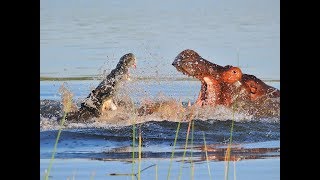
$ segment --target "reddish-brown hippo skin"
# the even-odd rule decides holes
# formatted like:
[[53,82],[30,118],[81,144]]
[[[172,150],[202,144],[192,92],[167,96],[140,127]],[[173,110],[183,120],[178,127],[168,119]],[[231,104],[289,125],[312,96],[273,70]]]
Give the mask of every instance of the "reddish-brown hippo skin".
[[198,78],[202,78],[206,76],[216,76],[223,71],[224,71],[224,67],[213,63],[203,58],[196,52],[192,50],[188,49],[187,49],[178,54],[178,56],[177,56],[172,64],[179,71],[189,76],[192,76]]
[[[224,105],[229,106],[232,101],[230,92],[228,92],[229,87],[228,86],[233,84],[238,81],[242,78],[242,72],[240,68],[231,66],[229,65],[225,66],[221,66],[213,63],[203,58],[196,52],[192,50],[188,49],[179,53],[172,64],[179,71],[189,76],[195,77],[201,81],[201,89],[198,97],[196,101],[196,104],[201,106],[205,105],[209,105],[213,106],[221,104]],[[220,88],[225,87],[225,92]]]
[[240,68],[227,65],[228,66],[221,66],[213,63],[203,58],[195,51],[188,49],[179,53],[172,64],[176,69],[186,75],[194,77],[200,80],[201,84],[201,89],[195,104],[202,106],[206,105],[215,106],[220,104],[228,107],[233,106],[246,113],[254,115],[256,117],[272,117],[270,116],[278,117],[280,112],[280,90],[266,84],[261,80],[253,75],[245,74],[242,73]]
[[[233,99],[236,99],[236,96],[241,96],[237,93],[240,93],[239,88],[245,89],[246,92],[241,93],[242,99],[250,99],[251,101],[255,101],[265,96],[273,98],[280,97],[280,91],[273,87],[267,85],[261,80],[253,75],[247,74],[243,75],[241,69],[237,67],[234,67],[229,65],[225,66],[221,66],[213,63],[203,58],[196,52],[192,50],[188,49],[179,53],[172,64],[177,68],[177,70],[189,76],[193,76],[201,81],[201,88],[196,104],[201,105],[211,104],[212,105],[222,104],[228,106],[233,103]],[[212,85],[208,85],[204,78],[207,77]],[[241,83],[240,87],[233,85],[238,81],[242,82]],[[215,101],[212,100],[212,97],[216,97]],[[210,99],[206,99],[210,97]]]
[[236,82],[240,80],[241,80],[242,76],[242,72],[240,68],[231,66],[227,65],[229,66],[225,66],[223,71],[221,73],[221,80],[224,84],[225,83],[231,84]]
[[241,82],[245,89],[248,93],[250,97],[251,101],[256,101],[263,97],[273,98],[277,98],[280,97],[280,90],[268,85],[258,78],[256,76],[247,74],[243,74],[243,76],[241,80]]

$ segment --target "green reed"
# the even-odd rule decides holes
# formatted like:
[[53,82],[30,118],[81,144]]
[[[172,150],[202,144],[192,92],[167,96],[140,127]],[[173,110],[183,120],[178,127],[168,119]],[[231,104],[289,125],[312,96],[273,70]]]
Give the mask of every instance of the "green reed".
[[64,113],[63,117],[60,123],[60,126],[57,136],[54,146],[52,154],[49,165],[48,170],[45,177],[45,180],[48,180],[49,175],[53,164],[54,158],[55,160],[55,154],[57,149],[58,141],[59,141],[62,129],[62,127],[64,123],[66,116],[67,113]]
[[64,93],[64,97],[63,95],[62,100],[64,106],[63,109],[64,113],[59,125],[60,125],[59,128],[58,132],[54,146],[52,153],[52,155],[49,164],[47,173],[45,175],[45,180],[48,180],[51,169],[54,161],[57,148],[58,142],[60,138],[61,133],[63,128],[64,123],[68,112],[70,112],[72,101],[72,96],[71,92],[67,90],[63,85],[60,89],[60,92]]
[[210,167],[208,156],[206,143],[205,134],[203,131],[203,136],[204,146],[206,158],[207,166],[210,180],[212,179]]
[[139,140],[138,155],[138,165],[139,163],[138,168],[138,180],[142,179],[141,178],[141,159],[142,145],[141,129],[141,128],[140,126],[139,131]]
[[225,180],[228,180],[229,172],[229,164],[231,152],[232,139],[234,124],[234,119],[235,109],[235,105],[233,105],[232,108],[232,121],[230,133],[230,138],[227,150],[226,149],[225,161],[227,161],[227,164],[225,168]]
[[189,137],[191,124],[192,120],[190,121],[189,122],[187,131],[185,144],[184,149],[184,150],[181,162],[179,174],[178,178],[179,180],[181,179],[182,171],[182,167],[184,162],[185,154],[186,156],[186,151],[188,144]]
[[[132,126],[132,174],[134,174],[135,170],[135,130],[136,132],[135,127],[135,120]],[[132,176],[132,180],[134,180],[134,176]]]
[[167,180],[169,180],[170,174],[172,163],[172,162],[174,155],[175,148],[178,135],[180,127],[181,121],[178,122],[178,123],[175,137],[173,147],[171,156],[169,166],[167,177]]
[[192,119],[191,137],[191,150],[190,155],[191,169],[191,179],[194,179],[194,170],[193,155],[193,147],[194,143],[193,145],[194,135],[194,122]]

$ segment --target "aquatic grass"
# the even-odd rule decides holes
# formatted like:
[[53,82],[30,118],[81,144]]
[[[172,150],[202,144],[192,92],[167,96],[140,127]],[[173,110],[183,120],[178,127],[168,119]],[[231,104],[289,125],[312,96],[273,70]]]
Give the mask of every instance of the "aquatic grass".
[[185,143],[184,150],[180,166],[179,174],[178,179],[180,180],[181,178],[182,172],[182,168],[184,161],[184,159],[185,157],[188,144],[189,137],[191,125],[192,120],[190,120],[188,124],[187,134],[186,135],[186,139]]
[[72,99],[73,95],[67,88],[66,89],[64,83],[60,88],[59,90],[62,95],[63,113],[64,111],[62,119],[60,121],[58,133],[56,139],[52,153],[52,155],[49,164],[47,172],[45,175],[45,180],[48,180],[51,169],[54,161],[57,148],[58,142],[60,138],[61,133],[63,128],[64,123],[68,112],[70,112],[72,103]]
[[176,133],[173,146],[170,160],[168,172],[167,176],[167,180],[169,180],[170,176],[171,169],[173,157],[174,157],[175,148],[178,135],[180,127],[181,121],[179,121],[177,126]]
[[141,173],[140,175],[141,169],[141,159],[142,145],[141,130],[141,128],[139,128],[139,140],[138,155],[138,165],[139,163],[138,168],[138,180],[142,179],[141,178]]
[[60,123],[60,126],[57,136],[54,146],[52,153],[52,154],[49,165],[48,170],[45,177],[45,180],[48,180],[49,175],[53,164],[53,160],[54,161],[57,148],[58,142],[59,141],[62,130],[62,127],[64,123],[66,116],[67,113],[64,113],[64,115]]
[[112,173],[108,175],[113,176],[131,176],[133,180],[135,176],[138,180],[142,179],[141,178],[141,172],[142,172],[147,169],[153,166],[156,166],[156,180],[157,178],[157,165],[155,164],[149,166],[141,170],[141,161],[142,147],[142,143],[141,126],[139,129],[139,134],[138,139],[139,137],[138,152],[138,161],[139,165],[138,168],[138,172],[136,173],[134,173],[135,167],[135,137],[136,131],[135,122],[136,124],[135,118],[134,118],[132,126],[132,162],[132,173]]
[[[134,174],[135,170],[135,119],[132,125],[132,174]],[[134,179],[134,178],[132,175],[132,180]]]
[[225,168],[225,180],[228,180],[229,172],[229,166],[231,151],[232,139],[234,124],[234,119],[235,109],[235,105],[233,105],[232,108],[232,122],[230,132],[230,137],[228,146],[226,151],[225,158],[226,163],[227,161]]
[[230,145],[229,143],[228,146],[226,150],[224,159],[225,163],[225,178],[223,179],[228,180],[229,167],[230,153],[230,148],[231,150]]
[[[132,152],[133,164],[132,173],[130,174],[112,174],[115,175],[125,175],[132,176],[132,180],[135,177],[140,180],[141,174],[141,172],[150,167],[152,166],[150,166],[142,170],[141,169],[142,141],[142,137],[141,128],[137,127],[135,118],[133,121],[132,128],[133,141],[132,144]],[[184,148],[184,151],[182,159],[182,164],[183,164],[185,158],[186,152],[186,150],[188,146],[190,130],[191,128],[191,150],[189,159],[191,163],[191,177],[193,180],[194,174],[194,169],[192,157],[193,155],[192,149],[193,151],[194,129],[194,122],[193,120],[189,121],[186,137],[186,140]],[[138,171],[137,173],[134,173],[135,167],[134,168],[135,160],[135,148],[137,128],[139,129],[138,142],[139,142],[138,147],[138,158],[139,162]],[[234,113],[233,111],[233,116],[231,128],[230,139],[225,158],[228,162],[228,166],[227,168],[229,168],[230,155],[232,142],[232,135],[234,124]],[[170,166],[174,155],[175,148],[178,135],[180,129],[181,121],[179,121],[175,136],[173,148],[171,157]],[[210,169],[207,150],[206,142],[205,138],[205,134],[203,131],[203,137],[205,149],[206,156],[206,160],[208,165],[208,170],[210,179],[212,179]],[[158,179],[158,166],[156,163],[155,171],[156,169],[155,178],[156,179]],[[181,179],[182,166],[181,164],[179,175],[179,179]],[[236,178],[235,169],[235,160],[234,163],[234,179]],[[95,174],[93,173],[92,172],[90,179],[93,179]],[[169,166],[169,171],[167,179],[170,175],[170,168]],[[227,169],[226,173],[228,176],[228,169]],[[65,118],[66,117],[62,118],[64,120]],[[228,177],[224,177],[227,178],[228,180]],[[63,124],[62,121],[61,124]]]
[[[196,111],[196,116],[194,113],[194,109],[191,109],[191,116],[188,116],[189,120],[192,121],[191,134],[191,141],[190,156],[189,158],[191,166],[191,179],[194,179],[194,167],[193,156],[194,140],[194,118],[198,115],[198,111]],[[191,103],[189,99],[188,101],[188,103],[187,107],[191,108]]]
[[[194,120],[195,116],[194,113],[194,109],[188,109],[191,110],[190,115],[185,118],[190,121],[189,124],[191,121],[191,143],[190,154],[189,158],[190,164],[191,170],[190,168],[191,174],[191,179],[194,179],[194,170],[193,155],[193,151],[194,143],[193,142],[194,138]],[[189,99],[188,102],[187,107],[189,108],[191,107],[191,103]],[[189,135],[189,130],[188,133]]]
[[190,156],[191,170],[191,179],[194,179],[194,169],[193,154],[193,147],[194,143],[193,145],[194,135],[194,122],[192,119],[191,137],[191,149]]
[[[136,132],[136,116],[133,116],[132,121],[132,170],[131,174],[133,175],[136,174],[135,177],[137,174],[137,173],[133,173],[135,172],[135,150]],[[139,180],[140,180],[140,175],[141,169],[140,171],[141,165],[141,148],[142,144],[141,133],[141,126],[140,124],[138,139],[139,137],[138,148],[138,159],[139,163],[138,168],[138,175]],[[134,108],[134,114],[137,114],[137,110],[138,109]],[[132,176],[132,180],[134,179],[134,176]],[[134,104],[134,101],[133,103],[131,99],[131,103]]]
[[212,179],[210,167],[208,156],[206,143],[205,134],[203,130],[202,133],[203,131],[203,136],[204,146],[206,159],[208,171],[210,180]]

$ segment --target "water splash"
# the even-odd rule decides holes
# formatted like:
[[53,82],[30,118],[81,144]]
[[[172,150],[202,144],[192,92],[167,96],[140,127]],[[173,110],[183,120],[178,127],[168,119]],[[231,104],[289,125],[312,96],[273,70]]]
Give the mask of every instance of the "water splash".
[[[234,120],[237,122],[261,121],[268,122],[280,122],[280,99],[266,99],[263,104],[255,104],[251,102],[238,104],[235,112],[230,108],[220,105],[213,107],[208,106],[198,107],[191,102],[191,106],[189,106],[185,98],[183,102],[178,96],[169,96],[160,90],[157,95],[152,95],[145,89],[147,85],[154,86],[146,82],[144,88],[139,84],[135,86],[131,86],[135,83],[134,75],[132,81],[126,81],[119,89],[119,90],[113,98],[118,109],[105,111],[100,118],[95,118],[85,123],[77,123],[65,122],[65,128],[107,128],[119,126],[127,126],[132,125],[132,122],[139,123],[144,123],[152,121],[163,122],[161,121],[181,122],[179,121],[186,122],[193,119],[210,122],[221,121],[226,121],[232,119],[232,115],[234,112]],[[68,103],[72,104],[70,111],[75,111],[80,105],[83,99],[81,98],[73,100],[73,92],[70,91],[67,83],[63,83],[59,89],[62,101],[46,100],[40,100],[40,130],[46,130],[57,129],[57,125],[56,121],[58,116],[61,116],[63,109]]]
[[77,109],[76,105],[72,102],[73,97],[73,93],[67,88],[67,83],[63,83],[59,89],[59,94],[60,92],[62,99],[61,97],[61,102],[63,106],[63,111],[68,113],[68,112],[77,110]]

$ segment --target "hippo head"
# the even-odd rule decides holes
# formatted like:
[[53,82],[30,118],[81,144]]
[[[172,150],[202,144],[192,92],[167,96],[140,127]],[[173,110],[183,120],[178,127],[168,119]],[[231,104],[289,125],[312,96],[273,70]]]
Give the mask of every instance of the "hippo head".
[[206,104],[207,105],[212,105],[221,103],[226,104],[221,100],[224,93],[221,88],[227,89],[233,88],[235,82],[239,83],[242,77],[242,72],[240,68],[228,65],[226,66],[221,66],[211,62],[203,58],[196,52],[189,49],[187,49],[179,53],[172,64],[177,70],[189,76],[197,78],[201,81],[201,88],[198,99],[196,101],[197,104],[202,105]]
[[276,98],[280,97],[280,90],[277,89],[264,83],[263,81],[253,75],[243,74],[242,80],[241,81],[242,83],[245,87],[252,101],[256,101],[256,100],[261,98],[262,97]]
[[207,60],[202,58],[198,53],[192,50],[188,49],[187,49],[178,54],[178,55],[174,60],[172,64],[177,70],[189,76],[194,77],[202,81],[204,77],[211,77],[215,79],[221,79],[222,81],[226,83],[230,83],[230,84],[240,80],[242,76],[242,72],[239,67],[234,67],[229,65],[225,66],[224,67],[213,63]]
[[208,68],[208,62],[201,57],[198,53],[192,50],[188,49],[187,49],[178,54],[178,55],[174,60],[174,61],[172,64],[176,69],[186,75],[194,77],[203,76],[209,73]]

